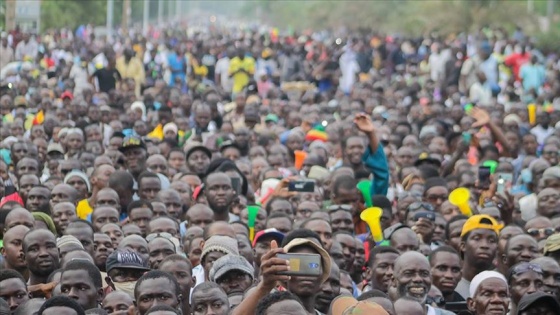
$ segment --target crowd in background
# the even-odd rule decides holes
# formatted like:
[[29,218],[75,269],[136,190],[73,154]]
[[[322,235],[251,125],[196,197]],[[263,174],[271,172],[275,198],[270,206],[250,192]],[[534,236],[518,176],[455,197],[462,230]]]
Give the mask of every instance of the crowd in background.
[[[135,314],[139,315],[208,314],[380,314],[403,315],[469,314],[560,314],[560,52],[540,51],[520,27],[513,32],[489,27],[470,34],[408,38],[375,32],[337,33],[322,32],[284,33],[276,29],[227,27],[151,29],[146,36],[136,33],[99,36],[90,24],[76,30],[62,29],[34,35],[17,29],[1,33],[0,54],[0,314]],[[379,211],[373,223],[360,217],[371,206]]]

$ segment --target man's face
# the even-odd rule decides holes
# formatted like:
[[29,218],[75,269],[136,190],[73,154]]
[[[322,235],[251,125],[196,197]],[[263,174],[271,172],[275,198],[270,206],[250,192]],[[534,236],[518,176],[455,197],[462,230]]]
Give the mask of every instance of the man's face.
[[173,243],[169,240],[162,237],[157,237],[151,241],[148,245],[149,257],[149,262],[150,268],[154,269],[158,269],[159,266],[162,260],[168,256],[175,254],[175,248]]
[[96,265],[101,270],[105,270],[106,261],[108,257],[114,250],[111,239],[108,235],[101,233],[95,233],[94,236],[95,253],[93,257]]
[[346,234],[337,234],[334,239],[341,244],[345,261],[344,266],[340,267],[345,270],[349,270],[353,267],[354,260],[356,253],[356,244],[355,240],[352,235]]
[[506,315],[508,311],[510,299],[507,285],[503,280],[495,278],[491,278],[483,281],[479,286],[475,294],[475,296],[468,300],[468,307],[470,311],[476,314],[502,315]]
[[233,270],[228,272],[218,279],[216,279],[216,283],[220,285],[222,289],[226,292],[227,295],[238,293],[242,294],[251,286],[253,282],[250,276],[244,272],[239,270]]
[[207,128],[211,118],[211,112],[210,108],[206,107],[202,107],[196,111],[195,114],[195,121],[197,126],[204,129]]
[[455,250],[460,251],[460,246],[461,240],[460,236],[461,234],[462,228],[466,220],[459,220],[452,222],[449,226],[449,235],[448,244],[454,248]]
[[227,210],[231,203],[235,194],[232,186],[231,179],[227,175],[223,174],[224,175],[216,175],[214,176],[210,175],[207,179],[206,186],[204,191],[208,202],[210,207],[216,212],[221,212],[222,213]]
[[399,255],[395,253],[387,252],[389,253],[383,253],[377,254],[373,263],[371,267],[371,280],[372,288],[380,290],[383,292],[387,292],[393,278],[394,264]]
[[179,220],[181,219],[182,212],[183,208],[182,207],[183,205],[179,194],[171,191],[172,192],[166,192],[165,194],[161,193],[159,197],[161,202],[165,204],[167,211],[170,216]]
[[357,137],[352,137],[347,140],[345,149],[344,153],[348,160],[352,165],[360,165],[362,162],[362,157],[365,152],[366,148],[364,142],[361,138]]
[[29,192],[27,197],[26,208],[31,212],[41,211],[42,212],[48,213],[50,193],[48,189],[44,187],[33,187]]
[[22,242],[25,235],[29,230],[29,228],[22,226],[18,226],[11,228],[9,232],[5,232],[3,242],[2,255],[7,263],[13,268],[19,270],[26,269],[26,264],[24,259],[24,255],[22,247]]
[[213,288],[204,292],[199,291],[192,295],[192,309],[193,315],[208,315],[206,314],[224,315],[228,314],[229,308],[229,302],[227,296],[224,292],[217,288]]
[[446,201],[447,201],[449,193],[447,188],[442,186],[435,186],[437,187],[432,187],[425,192],[425,201],[429,202],[434,208],[437,211],[441,210],[440,209],[442,204]]
[[177,223],[171,219],[167,218],[159,218],[161,219],[157,219],[150,221],[149,226],[149,232],[152,233],[168,233],[172,235],[172,236],[176,236],[178,234],[178,230]]
[[59,184],[54,187],[51,193],[51,206],[53,207],[62,202],[67,202],[74,203],[76,198],[76,193],[74,189],[68,185],[66,184]]
[[214,214],[212,210],[202,205],[198,205],[198,206],[191,208],[187,213],[189,227],[192,226],[197,226],[203,228],[214,222]]
[[453,253],[447,252],[439,252],[432,258],[433,264],[432,268],[431,268],[433,284],[445,295],[452,294],[461,278],[462,274],[461,269],[461,262],[459,256]]
[[138,192],[140,198],[145,200],[152,201],[156,198],[157,193],[161,190],[161,182],[159,178],[153,177],[145,177],[140,180]]
[[28,150],[26,145],[23,143],[17,143],[13,145],[12,148],[11,152],[13,161],[16,163],[22,159],[22,158],[28,154]]
[[176,295],[175,288],[173,284],[166,278],[156,278],[154,279],[148,279],[144,281],[137,287],[136,294],[136,302],[137,310],[139,315],[145,315],[150,308],[157,305],[167,305],[174,308],[178,308],[181,297]]
[[63,235],[67,227],[70,222],[77,218],[75,207],[71,203],[65,202],[66,203],[61,203],[54,206],[52,212],[52,218],[59,234]]
[[322,245],[329,252],[333,242],[332,235],[332,230],[331,225],[327,222],[323,220],[313,220],[306,224],[304,227],[316,233],[320,236]]
[[95,231],[100,231],[102,226],[108,223],[118,224],[119,220],[119,215],[117,210],[111,207],[106,207],[102,207],[96,208],[92,214],[92,223],[94,227]]
[[145,164],[147,156],[147,151],[142,148],[138,147],[136,148],[129,149],[124,152],[124,154],[127,168],[132,172],[142,172],[145,168]]
[[129,218],[130,222],[131,222],[139,227],[141,231],[143,236],[146,236],[148,232],[148,227],[149,223],[153,216],[153,213],[151,209],[150,209],[146,206],[142,206],[139,208],[135,208],[131,209],[129,216]]
[[22,175],[29,174],[38,174],[38,170],[39,166],[37,161],[31,158],[23,158],[22,160],[18,162],[17,167],[17,175],[21,177]]
[[428,295],[432,282],[429,263],[426,259],[422,259],[419,257],[412,257],[395,275],[396,285],[399,296],[412,298],[422,303],[424,303]]
[[31,189],[35,186],[40,184],[39,180],[37,176],[33,174],[28,174],[30,175],[25,175],[20,177],[19,184],[19,192],[23,200],[26,200],[28,194]]
[[346,231],[350,233],[353,233],[354,227],[353,221],[351,212],[350,212],[346,210],[341,210],[330,213],[331,223],[332,228],[334,232],[341,231]]
[[466,242],[461,242],[461,251],[463,251],[466,263],[477,268],[485,268],[491,266],[495,257],[497,250],[497,244],[498,240],[495,232],[487,229],[478,229],[470,232]]
[[67,270],[62,273],[60,284],[61,295],[66,296],[74,300],[85,309],[88,309],[97,307],[102,298],[102,287],[96,288],[91,278],[86,270]]
[[29,295],[25,283],[21,279],[17,278],[11,278],[0,281],[0,298],[4,299],[8,303],[11,312],[14,312],[18,306],[23,304],[29,300]]
[[79,176],[73,176],[68,179],[67,184],[73,187],[77,190],[79,194],[82,198],[86,198],[88,195],[88,187],[84,179]]
[[322,284],[320,293],[316,296],[316,306],[318,310],[326,314],[332,301],[340,294],[340,270],[338,266],[333,263],[331,265],[331,269],[328,280]]
[[113,248],[117,248],[118,245],[123,238],[124,238],[122,230],[118,225],[114,224],[109,224],[102,227],[101,232],[109,236],[111,239],[113,246]]
[[80,224],[80,226],[75,225],[66,229],[66,235],[71,235],[75,237],[80,241],[84,248],[84,250],[88,252],[93,257],[94,253],[93,232],[90,227],[84,224]]
[[204,174],[206,171],[210,163],[210,159],[203,151],[197,150],[199,151],[195,151],[190,154],[187,160],[188,169],[197,174]]
[[182,293],[186,296],[190,296],[191,288],[193,284],[193,279],[191,273],[191,266],[186,262],[181,260],[179,261],[169,261],[159,265],[159,270],[172,274],[177,280],[180,286]]
[[525,294],[530,294],[538,291],[542,291],[544,283],[543,280],[543,275],[532,270],[531,270],[512,276],[510,287],[512,302],[517,305],[521,299]]
[[109,179],[110,176],[116,171],[114,167],[110,165],[104,164],[99,166],[98,167],[97,174],[92,179],[92,185],[94,185],[98,187],[98,188],[102,188],[107,187]]
[[66,136],[66,143],[68,150],[68,152],[72,154],[76,153],[80,150],[82,149],[84,142],[83,136],[77,133],[72,133]]
[[127,315],[129,307],[134,305],[132,298],[126,293],[119,291],[115,291],[110,293],[104,298],[103,303],[103,309],[112,315]]
[[26,245],[25,252],[25,261],[31,273],[40,277],[46,277],[55,270],[59,268],[59,254],[55,237],[49,230],[38,230],[30,234],[28,234],[25,240]]
[[115,191],[107,190],[103,190],[98,193],[96,202],[95,207],[100,207],[102,206],[115,208],[117,210],[121,208],[119,196]]
[[175,151],[173,151],[169,153],[168,164],[172,167],[177,170],[183,169],[185,167],[186,163],[185,155],[181,152]]
[[512,237],[509,241],[509,246],[506,248],[504,256],[505,257],[504,262],[506,266],[511,267],[520,262],[529,262],[533,259],[540,255],[537,242],[531,237],[527,235],[520,235]]

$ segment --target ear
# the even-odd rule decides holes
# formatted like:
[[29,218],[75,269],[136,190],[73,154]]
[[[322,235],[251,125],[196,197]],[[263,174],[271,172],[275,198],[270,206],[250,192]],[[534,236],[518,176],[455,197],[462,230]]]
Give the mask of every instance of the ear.
[[503,254],[501,255],[502,263],[507,266],[507,258],[506,254]]
[[466,247],[466,243],[463,241],[461,241],[459,245],[460,252],[464,252]]
[[372,271],[370,267],[368,267],[370,266],[366,267],[366,269],[364,273],[364,279],[368,280],[369,281],[371,277],[372,273]]
[[191,286],[189,287],[193,288],[194,288],[194,287],[196,284],[196,276],[192,276],[191,279]]
[[474,300],[470,297],[468,297],[466,303],[467,301],[467,307],[469,311],[474,312],[475,312],[476,308],[476,304]]
[[178,305],[179,303],[178,307],[180,307],[182,303],[183,297],[182,293],[181,295],[180,293],[177,297],[178,303],[179,301]]
[[102,302],[104,298],[104,292],[103,288],[99,288],[99,289],[97,293],[98,297],[97,298],[97,302],[101,305]]
[[107,277],[106,275],[105,280],[108,286],[112,288],[115,292],[116,290],[114,284],[112,281],[112,280],[108,275]]

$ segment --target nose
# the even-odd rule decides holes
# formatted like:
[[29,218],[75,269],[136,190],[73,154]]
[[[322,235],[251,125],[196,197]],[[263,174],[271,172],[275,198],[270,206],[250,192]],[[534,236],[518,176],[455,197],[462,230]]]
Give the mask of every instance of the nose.
[[16,300],[15,297],[10,297],[8,301],[7,301],[9,305],[11,311],[13,311],[18,308],[19,305],[18,305]]
[[452,275],[451,269],[446,269],[448,270],[444,273],[444,277],[450,279],[454,278],[453,277],[453,273]]
[[528,249],[521,251],[521,256],[522,258],[530,260],[532,257],[533,259],[533,255]]
[[77,295],[76,289],[75,288],[71,288],[68,294],[68,298],[69,297],[73,299],[77,300],[79,299]]
[[527,291],[526,290],[526,294],[528,294],[533,293],[537,291],[537,289],[534,283],[531,283]]

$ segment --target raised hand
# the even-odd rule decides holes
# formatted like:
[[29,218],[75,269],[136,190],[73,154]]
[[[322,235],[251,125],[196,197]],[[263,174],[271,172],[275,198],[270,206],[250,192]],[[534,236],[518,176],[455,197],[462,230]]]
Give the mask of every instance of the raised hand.
[[289,262],[283,259],[277,258],[276,255],[280,253],[284,253],[284,249],[279,247],[274,239],[271,243],[271,247],[270,251],[263,255],[261,259],[261,272],[262,280],[261,285],[265,288],[271,290],[275,287],[277,282],[279,281],[283,282],[288,281],[290,277],[286,275],[281,275],[278,273],[289,271]]
[[476,120],[472,125],[473,128],[477,128],[482,127],[490,123],[490,116],[486,110],[477,107],[473,107],[471,111],[470,116]]
[[357,114],[356,114],[354,119],[353,121],[359,130],[367,134],[369,134],[375,132],[375,127],[370,117],[364,113],[359,113]]

